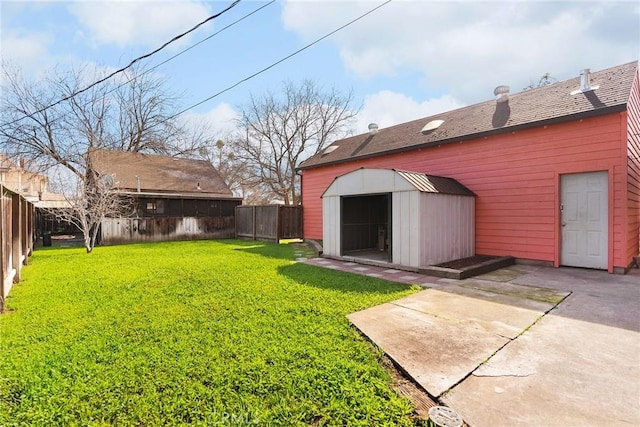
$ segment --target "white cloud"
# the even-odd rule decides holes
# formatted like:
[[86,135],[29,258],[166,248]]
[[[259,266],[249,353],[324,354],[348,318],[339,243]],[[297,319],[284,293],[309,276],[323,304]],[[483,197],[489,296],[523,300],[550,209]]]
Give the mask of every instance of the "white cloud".
[[406,95],[386,90],[384,90],[366,97],[361,111],[357,117],[357,127],[355,131],[356,134],[367,132],[369,122],[378,124],[379,128],[384,128],[397,124],[455,109],[464,106],[450,95],[444,95],[438,98],[430,99],[423,102],[418,102],[412,98]]
[[74,63],[78,59],[71,54],[62,54],[54,53],[55,40],[52,34],[48,33],[29,31],[18,28],[3,28],[0,49],[2,62],[6,65],[21,71],[24,77],[30,79],[39,79],[47,75],[57,65],[64,63]]
[[230,105],[226,103],[221,103],[205,113],[200,113],[189,111],[181,116],[183,121],[188,125],[201,128],[203,127],[214,133],[213,137],[217,139],[223,139],[235,129],[234,121],[238,116],[238,112]]
[[[599,69],[638,59],[640,44],[639,8],[632,2],[459,2],[412,1],[391,3],[328,39],[337,46],[346,69],[362,79],[396,75],[401,71],[411,70],[423,74],[422,89],[446,92],[466,102],[475,102],[492,98],[493,87],[502,84],[512,85],[512,91],[518,91],[547,72],[560,79],[577,76],[581,68]],[[311,2],[289,1],[284,6],[282,17],[285,27],[307,40],[323,35],[375,6],[376,2]]]
[[12,65],[21,67],[23,69],[28,69],[36,66],[46,60],[49,56],[49,49],[54,39],[49,35],[41,33],[29,33],[17,30],[4,30],[2,36],[2,59],[9,62]]
[[[193,1],[110,1],[86,2],[75,2],[69,5],[69,9],[77,18],[85,30],[82,34],[96,45],[111,44],[122,46],[139,44],[156,48],[174,36],[187,30],[211,15],[209,9],[205,3]],[[178,42],[173,46],[178,46],[185,41]]]
[[[422,102],[417,101],[406,95],[386,90],[377,93],[366,97],[361,110],[356,117],[354,133],[357,134],[366,132],[369,123],[377,123],[382,128],[462,107],[461,103],[449,95],[445,95]],[[182,115],[183,123],[198,129],[206,129],[212,133],[212,137],[216,139],[226,139],[235,129],[235,121],[239,116],[238,111],[232,106],[226,103],[220,103],[207,112],[199,113],[190,111]]]

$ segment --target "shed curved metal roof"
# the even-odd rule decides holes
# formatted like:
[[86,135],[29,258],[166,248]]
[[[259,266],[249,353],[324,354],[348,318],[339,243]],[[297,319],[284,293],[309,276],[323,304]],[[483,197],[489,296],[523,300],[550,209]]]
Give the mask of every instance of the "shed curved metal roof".
[[476,196],[473,192],[453,178],[432,175],[416,172],[392,169],[374,168],[361,168],[336,177],[323,194],[322,197],[374,194],[410,191],[417,191],[425,193],[471,196]]
[[425,174],[417,172],[413,172],[393,169],[394,171],[404,178],[415,187],[418,191],[422,192],[471,196],[476,196],[473,192],[453,178]]

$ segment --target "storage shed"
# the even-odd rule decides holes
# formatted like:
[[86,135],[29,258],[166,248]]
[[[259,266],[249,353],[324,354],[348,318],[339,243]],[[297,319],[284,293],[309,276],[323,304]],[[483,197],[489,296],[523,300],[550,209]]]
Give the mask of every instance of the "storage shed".
[[475,241],[475,194],[452,178],[434,176],[421,173],[390,169],[362,168],[337,177],[322,195],[323,215],[323,249],[325,255],[339,258],[351,256],[386,262],[399,266],[415,269],[474,255]]

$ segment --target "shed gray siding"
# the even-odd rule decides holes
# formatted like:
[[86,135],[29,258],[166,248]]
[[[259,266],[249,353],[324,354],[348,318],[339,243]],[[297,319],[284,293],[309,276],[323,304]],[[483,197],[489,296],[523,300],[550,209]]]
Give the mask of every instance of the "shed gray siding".
[[[410,172],[387,169],[359,169],[336,178],[323,195],[323,250],[327,256],[342,257],[341,216],[341,198],[347,196],[363,196],[373,194],[391,194],[391,220],[390,218],[392,264],[416,269],[474,255],[475,245],[475,198],[471,192],[455,180]],[[440,193],[439,188],[445,190],[447,194]]]
[[421,193],[420,206],[423,219],[422,224],[420,244],[420,267],[427,266],[475,255],[475,198],[466,196]]

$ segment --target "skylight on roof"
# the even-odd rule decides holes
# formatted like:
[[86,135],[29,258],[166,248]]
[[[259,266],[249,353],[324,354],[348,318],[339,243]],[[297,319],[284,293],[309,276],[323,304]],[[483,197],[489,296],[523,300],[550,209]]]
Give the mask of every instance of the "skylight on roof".
[[327,155],[336,150],[339,146],[337,145],[332,145],[328,147],[323,151],[322,156],[323,156]]
[[433,120],[429,122],[422,128],[421,133],[426,134],[436,129],[441,126],[444,122],[444,120]]

